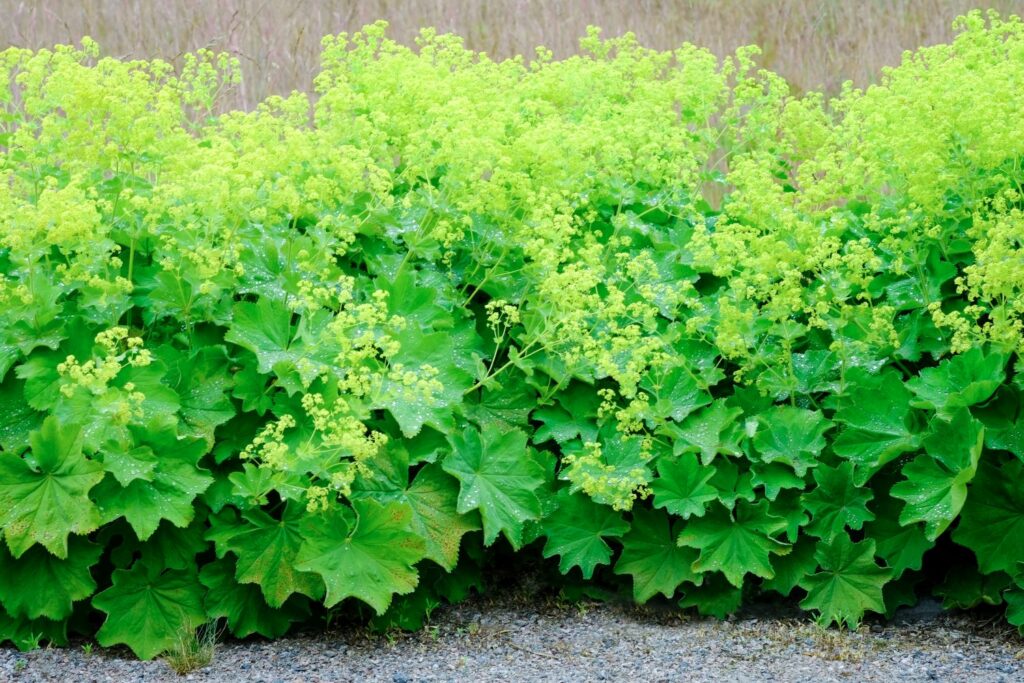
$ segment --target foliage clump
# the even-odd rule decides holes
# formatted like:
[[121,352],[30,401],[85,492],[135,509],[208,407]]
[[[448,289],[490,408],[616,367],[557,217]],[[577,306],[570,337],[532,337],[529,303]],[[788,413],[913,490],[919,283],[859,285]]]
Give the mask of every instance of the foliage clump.
[[177,72],[165,63],[101,59],[96,45],[0,53],[0,523],[0,638],[27,648],[97,622],[100,644],[126,643],[141,657],[154,657],[201,624],[223,619],[234,636],[281,636],[296,622],[364,604],[379,627],[415,627],[441,600],[458,601],[476,586],[496,544],[549,557],[567,577],[623,587],[642,603],[657,594],[723,616],[759,591],[791,596],[826,622],[855,627],[867,612],[889,613],[930,586],[952,606],[1007,602],[1010,623],[1024,624],[1024,384],[1015,368],[1024,346],[1024,24],[975,13],[961,19],[954,43],[918,50],[865,91],[796,97],[745,48],[723,63],[693,45],[663,53],[591,31],[576,58],[493,61],[429,30],[412,50],[389,40],[383,23],[326,39],[315,93],[270,98],[253,111],[216,112],[217,94],[238,81],[238,65],[224,56],[198,52]]

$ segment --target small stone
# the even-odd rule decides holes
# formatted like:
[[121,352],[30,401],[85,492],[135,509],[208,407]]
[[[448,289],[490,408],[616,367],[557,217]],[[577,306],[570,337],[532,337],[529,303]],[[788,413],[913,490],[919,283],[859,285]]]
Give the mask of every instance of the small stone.
[[884,627],[880,624],[876,623],[871,625],[870,629],[872,633],[881,633],[884,631]]
[[411,683],[410,678],[406,674],[402,673],[395,673],[392,677],[393,683]]

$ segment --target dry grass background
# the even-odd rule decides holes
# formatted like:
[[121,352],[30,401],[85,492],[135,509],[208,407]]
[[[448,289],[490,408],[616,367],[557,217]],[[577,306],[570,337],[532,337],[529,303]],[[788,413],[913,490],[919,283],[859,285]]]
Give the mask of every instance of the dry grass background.
[[904,50],[950,40],[952,19],[973,7],[992,8],[1004,14],[1024,14],[1024,0],[959,0],[307,0],[0,0],[0,46],[44,47],[78,40],[86,34],[98,40],[107,55],[174,58],[202,46],[233,53],[241,59],[245,80],[231,104],[249,107],[267,95],[309,88],[317,68],[321,35],[353,30],[382,17],[390,22],[393,36],[408,44],[424,25],[463,35],[468,46],[499,58],[517,54],[532,55],[534,46],[545,45],[561,57],[573,53],[588,24],[600,25],[608,36],[632,30],[646,46],[667,49],[689,41],[724,56],[740,45],[755,43],[764,49],[762,64],[785,76],[797,90],[820,89],[834,93],[845,79],[866,86],[884,65],[897,65]]

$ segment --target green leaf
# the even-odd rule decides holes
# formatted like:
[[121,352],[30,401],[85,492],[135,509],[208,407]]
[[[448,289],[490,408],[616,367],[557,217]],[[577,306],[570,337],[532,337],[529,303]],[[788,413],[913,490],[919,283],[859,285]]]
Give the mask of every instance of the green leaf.
[[900,525],[909,525],[919,521],[926,524],[926,538],[934,541],[954,520],[965,502],[967,494],[967,484],[973,476],[973,470],[961,472],[950,472],[932,458],[921,455],[903,467],[902,472],[905,480],[893,486],[892,495],[904,501],[905,505],[899,517]]
[[93,353],[95,330],[82,322],[76,322],[70,330],[69,336],[61,345],[59,350],[36,352],[23,363],[15,368],[15,376],[25,380],[24,397],[26,403],[36,410],[48,411],[53,409],[61,396],[60,389],[63,381],[56,368],[69,355],[73,355],[82,362],[92,359]]
[[176,644],[184,632],[188,632],[206,621],[206,614],[203,608],[203,589],[194,571],[171,570],[161,571],[156,567],[140,561],[129,570],[114,570],[112,577],[112,586],[92,598],[92,605],[108,615],[97,633],[97,642],[106,647],[124,643],[141,659],[151,659]]
[[123,415],[127,402],[127,393],[118,389],[111,389],[97,396],[84,389],[76,388],[70,397],[61,396],[51,413],[55,417],[63,424],[80,426],[83,449],[92,454],[102,449],[106,442],[113,440],[125,442],[130,439],[128,427],[123,421]]
[[771,564],[774,573],[773,577],[762,582],[762,589],[775,591],[784,596],[788,596],[798,584],[808,576],[814,573],[818,566],[818,562],[815,556],[816,544],[814,540],[807,536],[802,536],[792,547],[791,552],[785,555],[776,555],[771,558]]
[[211,619],[225,618],[233,637],[243,638],[256,634],[272,639],[284,635],[293,623],[308,615],[308,610],[301,607],[301,603],[293,601],[278,609],[271,608],[264,599],[258,587],[236,581],[234,563],[226,558],[206,565],[202,569],[199,577],[201,582],[207,589],[204,602],[207,617]]
[[241,369],[233,375],[233,381],[232,396],[242,401],[242,410],[246,413],[254,413],[261,416],[267,413],[273,406],[274,401],[273,394],[278,389],[271,383],[271,379],[268,375],[259,373],[256,363],[247,363],[243,358]]
[[424,396],[421,392],[408,390],[401,382],[385,379],[374,407],[388,410],[399,424],[403,435],[407,438],[415,437],[425,424],[445,434],[451,433],[455,428],[453,416],[455,406],[462,403],[464,394],[473,384],[473,376],[458,364],[459,356],[466,352],[456,344],[467,346],[474,342],[476,338],[468,339],[465,332],[446,332],[426,333],[414,326],[409,326],[393,335],[400,344],[400,351],[388,361],[393,364],[400,364],[408,370],[419,371],[428,366],[436,373],[434,377],[443,388],[435,394]]
[[434,610],[440,606],[443,596],[453,588],[453,584],[461,584],[454,590],[468,596],[468,590],[466,586],[465,575],[451,574],[434,564],[429,562],[422,565],[419,585],[413,592],[395,597],[387,611],[381,615],[373,615],[370,620],[369,628],[376,633],[384,633],[398,629],[409,631],[422,630],[429,621]]
[[909,427],[911,393],[906,388],[898,373],[889,370],[878,375],[871,375],[862,369],[854,368],[848,374],[849,391],[835,398],[836,410],[833,420],[847,426],[833,441],[833,450],[839,455],[852,461],[857,469],[856,485],[863,485],[872,474],[902,453],[917,448],[917,438]]
[[670,370],[662,376],[655,377],[650,375],[639,385],[653,396],[649,409],[656,418],[663,419],[669,418],[679,423],[696,410],[711,403],[713,398],[697,381],[693,375],[685,367],[677,367]]
[[9,641],[19,650],[25,652],[38,649],[42,642],[47,642],[51,645],[58,646],[66,646],[68,642],[67,631],[67,620],[58,621],[42,618],[33,620],[26,617],[12,617],[0,608],[0,644]]
[[1003,592],[1011,583],[1011,576],[1001,571],[988,574],[982,574],[974,563],[968,561],[954,564],[950,568],[940,585],[935,588],[935,593],[943,598],[943,609],[972,609],[982,604],[999,605],[1003,602]]
[[1017,459],[1006,461],[1000,465],[998,457],[988,457],[981,462],[962,511],[958,528],[952,533],[954,541],[974,551],[982,573],[988,574],[999,571],[1012,573],[1020,562],[1024,562],[1024,488],[1020,484],[1024,479],[1024,463]]
[[327,587],[325,606],[332,607],[348,597],[355,597],[371,606],[378,615],[386,612],[394,595],[412,593],[418,582],[418,573],[414,565],[426,556],[425,542],[412,531],[412,511],[408,506],[397,503],[382,505],[372,500],[353,500],[351,509],[335,506],[322,516],[308,516],[303,525],[304,539],[296,560],[296,569],[320,574]]
[[1004,593],[1004,598],[1007,605],[1006,610],[1006,619],[1012,625],[1018,627],[1019,632],[1024,636],[1024,573],[1011,588]]
[[158,464],[158,458],[149,446],[141,445],[133,445],[128,441],[113,440],[104,445],[100,453],[105,471],[111,473],[121,486],[128,486],[132,481],[139,480],[151,482]]
[[293,314],[284,301],[263,296],[256,303],[244,302],[236,303],[232,312],[232,322],[229,330],[225,336],[225,341],[235,344],[255,354],[259,362],[259,373],[270,374],[279,363],[292,363],[303,356],[297,349],[301,348],[301,340],[295,340],[295,330],[292,322]]
[[721,458],[715,468],[715,473],[709,482],[718,492],[718,501],[731,511],[739,500],[751,502],[757,498],[753,488],[751,471],[741,467],[739,459],[733,458]]
[[809,594],[800,604],[801,608],[818,610],[821,623],[843,625],[854,631],[866,611],[884,613],[883,587],[892,577],[892,571],[888,568],[879,566],[875,560],[875,542],[868,539],[855,544],[845,533],[837,536],[830,541],[819,542],[815,556],[822,570],[806,578],[798,583]]
[[[431,582],[437,594],[452,604],[464,601],[474,592],[481,594],[485,592],[485,585],[483,571],[483,548],[478,536],[474,536],[475,543],[469,552],[463,551],[460,563],[450,572],[438,572],[438,576]],[[424,572],[431,570],[432,564],[424,563]]]
[[34,409],[26,402],[24,393],[25,383],[12,376],[7,378],[0,386],[0,414],[3,418],[0,422],[0,449],[15,455],[20,454],[29,447],[29,434],[41,426],[45,414]]
[[680,516],[684,519],[703,516],[708,503],[718,498],[718,491],[708,483],[718,471],[712,466],[702,466],[695,455],[683,454],[674,459],[663,458],[658,465],[658,477],[651,482],[650,488],[654,495],[654,507],[665,509],[672,514]]
[[194,500],[214,481],[208,472],[196,465],[208,449],[203,440],[177,437],[174,424],[146,431],[146,442],[158,456],[157,466],[150,479],[135,478],[126,486],[122,486],[112,477],[108,477],[96,488],[95,495],[105,522],[124,516],[140,539],[144,541],[155,532],[161,520],[165,519],[179,527],[188,527],[195,514]]
[[40,429],[30,435],[31,455],[25,458],[6,452],[0,452],[0,523],[10,550],[15,557],[20,557],[34,544],[39,543],[59,558],[67,558],[69,534],[88,534],[100,525],[99,511],[89,498],[89,492],[103,478],[102,465],[86,458],[82,452],[81,432],[77,427],[61,425],[52,415],[46,419]]
[[450,435],[453,450],[443,461],[443,470],[460,480],[460,488],[457,511],[462,514],[479,509],[483,523],[485,544],[490,545],[502,531],[514,548],[519,546],[525,521],[541,519],[541,504],[537,491],[545,483],[544,468],[527,455],[527,435],[519,430],[506,430],[493,423],[486,423],[481,430],[467,429],[462,433]]
[[810,518],[803,505],[801,489],[792,489],[780,493],[776,500],[770,502],[769,510],[772,515],[782,518],[785,522],[785,538],[791,543],[795,543],[799,538],[803,537],[802,528],[806,525]]
[[480,529],[480,522],[477,513],[461,514],[457,511],[459,487],[458,481],[445,473],[439,465],[430,464],[420,469],[410,485],[408,453],[402,447],[391,448],[369,463],[373,476],[359,479],[353,487],[351,498],[370,497],[383,504],[396,501],[407,504],[412,511],[412,529],[426,542],[426,557],[450,572],[457,564],[461,539],[466,533]]
[[328,369],[336,354],[328,335],[321,334],[330,316],[323,310],[301,317],[297,325],[292,323],[293,313],[284,301],[274,298],[262,297],[255,303],[245,302],[237,303],[232,310],[232,321],[224,340],[252,352],[258,358],[258,371],[263,374],[275,373],[282,387],[291,393],[301,390]]
[[[142,424],[157,422],[172,422],[181,405],[180,398],[176,392],[164,382],[169,371],[163,361],[156,358],[146,366],[129,366],[123,369],[111,384],[123,392],[126,384],[130,383],[134,385],[134,390],[143,394],[145,398],[141,405],[142,416],[135,421]],[[103,442],[102,436],[99,441]]]
[[738,587],[742,586],[744,576],[749,573],[765,578],[772,578],[774,573],[769,560],[771,554],[786,554],[790,546],[772,537],[786,527],[785,520],[768,514],[768,501],[763,500],[756,504],[740,502],[732,512],[723,506],[713,506],[706,516],[689,522],[678,537],[678,544],[700,549],[700,555],[691,568],[698,572],[721,571],[731,584]]
[[953,471],[975,470],[982,450],[985,429],[983,424],[973,416],[969,410],[962,408],[954,412],[951,417],[936,416],[929,422],[929,430],[921,442],[927,453],[946,468]]
[[166,317],[173,317],[186,321],[190,319],[187,314],[193,308],[196,296],[190,283],[178,274],[167,270],[160,269],[146,274],[139,278],[142,292],[136,299],[144,312],[146,319],[150,322]]
[[372,617],[370,621],[370,628],[377,633],[384,633],[398,629],[409,631],[420,631],[428,623],[433,612],[441,603],[437,592],[434,587],[421,581],[420,585],[412,593],[396,597],[386,613]]
[[960,512],[967,498],[967,486],[975,476],[984,441],[984,426],[965,409],[959,409],[951,420],[947,421],[938,416],[932,421],[931,432],[923,441],[929,456],[919,456],[904,466],[902,472],[905,480],[893,486],[891,495],[906,502],[899,518],[900,524],[905,526],[918,522],[925,522],[927,539],[933,541],[947,529]]
[[0,545],[0,602],[11,616],[35,619],[42,617],[59,621],[68,618],[72,612],[73,603],[91,596],[97,587],[90,570],[97,563],[102,552],[102,547],[89,542],[83,538],[75,536],[70,539],[67,557],[61,560],[38,546],[30,549],[18,559],[14,558]]
[[822,392],[834,392],[839,374],[838,370],[839,364],[835,352],[824,350],[810,350],[804,353],[792,354],[793,370],[797,382],[796,391],[802,394],[812,394]]
[[742,603],[743,592],[741,587],[735,587],[720,573],[715,572],[705,575],[703,585],[684,589],[684,596],[678,603],[681,608],[695,607],[700,615],[724,619],[729,615],[738,611]]
[[883,594],[886,610],[884,614],[887,619],[893,619],[899,607],[912,607],[918,603],[917,586],[923,581],[918,572],[908,572],[886,584],[883,588]]
[[451,314],[436,302],[439,290],[434,286],[421,286],[418,281],[421,277],[419,271],[412,269],[400,270],[393,278],[378,277],[374,281],[374,285],[377,289],[388,293],[387,301],[388,313],[402,317],[409,323],[424,329],[449,329],[453,323]]
[[[994,450],[1004,450],[1012,453],[1024,462],[1024,419],[1020,418],[1008,426],[985,430],[985,447]],[[0,438],[2,438],[2,432],[0,432]]]
[[584,579],[590,579],[597,565],[610,562],[612,551],[604,537],[620,537],[629,530],[630,525],[622,519],[621,514],[608,507],[596,504],[589,497],[562,489],[556,496],[558,509],[543,521],[543,530],[547,538],[543,551],[544,558],[560,555],[559,569],[564,574],[568,574],[572,567],[579,567]]
[[304,506],[289,500],[281,513],[280,519],[276,519],[260,509],[245,511],[240,522],[226,523],[219,517],[214,519],[208,538],[215,541],[219,557],[230,551],[237,557],[236,578],[240,584],[257,584],[268,605],[274,608],[282,607],[287,599],[296,592],[318,600],[323,594],[324,588],[321,579],[314,573],[296,570],[297,557],[303,541],[303,523],[307,516]]
[[540,407],[533,411],[531,418],[535,421],[542,423],[535,432],[532,438],[533,443],[540,444],[553,439],[561,445],[578,438],[584,443],[597,441],[598,435],[597,418],[601,401],[593,386],[575,381],[558,394],[556,405]]
[[832,423],[819,412],[788,406],[777,406],[758,416],[759,428],[752,442],[766,463],[780,462],[790,466],[798,476],[803,476],[807,470],[817,464],[817,457],[825,446],[824,434],[831,428]]
[[524,428],[528,425],[530,412],[537,406],[537,395],[535,390],[523,381],[519,375],[506,376],[501,387],[491,383],[479,393],[479,401],[463,404],[464,414],[479,425],[491,421],[503,423],[510,428]]
[[894,275],[887,277],[881,277],[872,282],[872,293],[877,295],[881,293],[876,290],[876,286],[886,283],[884,290],[887,302],[898,311],[907,311],[917,309],[926,309],[930,301],[940,301],[943,297],[941,290],[943,284],[957,275],[957,268],[934,251],[930,251],[926,262],[920,262],[909,277],[898,278]]
[[[98,451],[111,441],[127,442],[130,438],[128,425],[125,420],[126,407],[131,405],[131,394],[140,393],[146,398],[139,405],[139,411],[131,415],[131,425],[136,426],[153,422],[170,423],[176,422],[176,413],[179,407],[178,396],[162,380],[165,370],[163,363],[155,359],[150,365],[143,367],[125,367],[101,394],[95,395],[89,390],[70,384],[64,385],[72,390],[69,395],[61,394],[52,412],[65,424],[76,424],[82,426],[83,448],[90,452]],[[124,387],[133,385],[130,391]]]
[[867,508],[867,504],[872,498],[871,489],[858,486],[853,481],[853,465],[849,462],[844,462],[834,468],[822,465],[814,470],[814,478],[817,486],[803,496],[804,506],[812,515],[811,523],[806,527],[807,533],[830,542],[837,536],[842,535],[847,527],[853,530],[860,530],[866,522],[874,519],[874,514]]
[[185,427],[182,434],[203,439],[212,446],[215,428],[229,421],[237,413],[227,394],[233,387],[232,377],[228,373],[229,360],[224,346],[202,346],[189,356],[165,346],[157,352],[169,369],[165,380],[169,386],[180,398],[180,414]]
[[[4,334],[0,338],[10,354],[10,349],[16,349],[22,356],[31,356],[37,348],[56,349],[69,334],[63,314],[65,301],[59,301],[68,289],[63,277],[55,277],[43,268],[28,268],[27,277],[21,279],[21,284],[27,288],[28,301],[21,301],[19,296],[8,296],[4,305],[5,319],[0,318],[0,328]],[[88,296],[79,296],[78,301],[82,320],[86,320],[90,313],[82,309]],[[88,289],[87,285],[78,289],[81,295]],[[16,271],[4,269],[8,275],[14,275]],[[119,317],[120,310],[113,317]],[[111,299],[121,299],[115,295]]]
[[531,418],[541,423],[532,437],[533,444],[541,444],[553,439],[559,444],[563,444],[577,438],[585,442],[597,440],[598,430],[596,424],[592,420],[576,415],[571,414],[560,406],[555,405],[540,407],[533,411]]
[[875,519],[864,526],[866,536],[876,541],[876,554],[894,571],[894,578],[899,578],[908,570],[919,570],[922,566],[924,554],[936,544],[926,536],[924,526],[917,523],[902,525],[899,518],[901,502],[889,496],[880,496],[874,500]]
[[751,478],[750,482],[753,487],[763,487],[765,497],[770,501],[775,501],[783,490],[798,489],[802,490],[807,485],[803,476],[798,476],[790,466],[780,463],[772,463],[768,464],[756,463],[751,467]]
[[201,513],[196,515],[188,527],[180,528],[165,520],[161,522],[156,532],[145,541],[140,541],[125,530],[107,525],[103,531],[112,530],[124,539],[122,545],[111,553],[111,561],[120,568],[125,568],[138,556],[159,558],[164,569],[190,569],[196,565],[196,556],[200,553],[208,550],[209,546],[204,537],[207,526],[207,516]]
[[0,337],[0,384],[4,381],[8,372],[21,357],[21,353],[15,345],[7,343],[3,337]]
[[235,471],[228,475],[230,496],[235,499],[227,501],[244,506],[255,507],[267,504],[269,494],[276,493],[285,500],[305,500],[308,487],[308,480],[297,473],[263,467],[246,462],[240,471]]
[[281,296],[282,290],[295,291],[296,283],[303,278],[304,271],[293,266],[297,252],[301,249],[302,242],[296,230],[287,231],[275,226],[249,226],[244,239],[238,239],[240,251],[239,261],[245,269],[239,284],[239,291],[243,293],[256,293],[262,296]]
[[707,387],[713,386],[726,377],[720,366],[721,362],[719,349],[710,343],[703,340],[688,338],[682,338],[673,345],[678,359]]
[[671,599],[679,585],[686,581],[699,585],[704,581],[702,575],[691,569],[698,553],[688,548],[678,546],[675,540],[684,524],[678,521],[670,528],[668,514],[660,511],[650,511],[640,508],[634,510],[631,529],[622,540],[623,549],[614,569],[615,574],[624,574],[633,576],[634,599],[642,604],[658,593]]
[[978,346],[969,351],[946,360],[936,367],[923,369],[918,376],[906,384],[917,397],[911,404],[916,407],[936,410],[940,415],[949,416],[959,409],[987,401],[1005,380],[1006,357],[998,353],[985,354]]
[[718,453],[737,454],[739,450],[737,443],[738,418],[742,413],[741,409],[727,406],[723,400],[716,400],[711,405],[689,416],[680,425],[670,424],[662,428],[675,439],[674,450],[676,454],[688,452],[700,452],[703,465],[709,465]]

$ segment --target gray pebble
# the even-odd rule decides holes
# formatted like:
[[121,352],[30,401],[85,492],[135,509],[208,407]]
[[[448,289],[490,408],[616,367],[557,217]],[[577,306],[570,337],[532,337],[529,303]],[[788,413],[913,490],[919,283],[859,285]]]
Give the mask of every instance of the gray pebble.
[[0,647],[0,681],[16,683],[71,680],[86,683],[99,681],[293,683],[342,683],[358,681],[397,683],[488,680],[551,683],[589,680],[643,683],[650,681],[801,681],[842,682],[1009,681],[1021,680],[1021,664],[1014,658],[1024,645],[1014,631],[922,609],[910,625],[874,625],[855,632],[825,631],[810,622],[762,615],[726,623],[613,604],[588,605],[585,615],[573,606],[539,603],[535,609],[525,609],[523,600],[490,598],[436,611],[432,623],[437,631],[398,635],[391,641],[354,626],[324,634],[313,632],[272,642],[258,640],[221,642],[212,664],[185,677],[176,676],[163,661],[138,662],[122,649],[84,654],[78,646],[22,654]]

